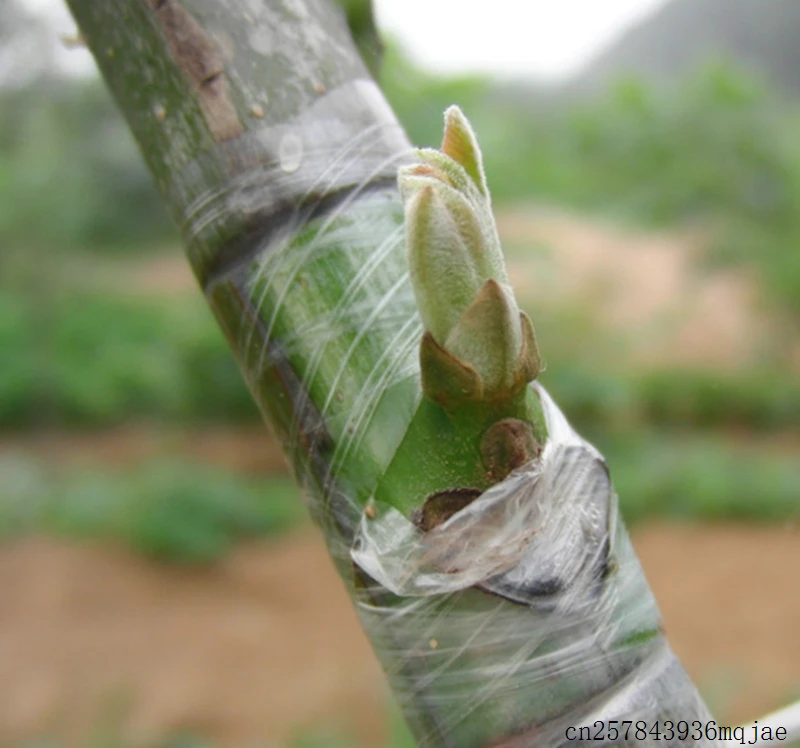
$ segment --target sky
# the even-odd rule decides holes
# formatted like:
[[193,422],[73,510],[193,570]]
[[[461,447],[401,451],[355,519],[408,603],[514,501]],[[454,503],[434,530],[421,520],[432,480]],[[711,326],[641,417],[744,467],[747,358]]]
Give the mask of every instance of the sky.
[[[397,38],[412,56],[425,67],[442,72],[486,72],[502,76],[525,77],[554,82],[570,76],[630,25],[663,4],[666,0],[374,0],[380,30]],[[62,0],[24,0],[26,5],[51,17],[56,34],[68,36],[74,34],[74,25]],[[64,50],[58,54],[60,62],[76,72],[92,70],[91,58],[85,50]]]
[[412,55],[426,66],[444,72],[486,71],[503,76],[521,76],[556,81],[574,73],[630,25],[664,4],[662,0],[374,0],[379,26],[402,41]]

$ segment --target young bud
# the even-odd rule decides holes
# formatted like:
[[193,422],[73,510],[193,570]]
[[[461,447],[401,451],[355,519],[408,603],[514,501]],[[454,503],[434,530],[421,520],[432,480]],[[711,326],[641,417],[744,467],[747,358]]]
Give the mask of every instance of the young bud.
[[539,373],[539,359],[530,319],[519,310],[508,281],[477,140],[467,120],[457,107],[450,107],[445,114],[445,130],[441,151],[425,149],[416,152],[420,162],[400,170],[399,185],[405,204],[406,231],[411,281],[426,332],[421,353],[423,387],[427,395],[447,408],[462,400],[495,400],[513,396]]

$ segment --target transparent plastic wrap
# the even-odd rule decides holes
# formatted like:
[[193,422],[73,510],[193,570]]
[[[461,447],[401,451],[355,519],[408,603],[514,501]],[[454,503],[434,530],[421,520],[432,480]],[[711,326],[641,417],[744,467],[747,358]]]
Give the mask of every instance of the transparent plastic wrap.
[[[711,718],[664,638],[659,613],[617,510],[617,501],[603,456],[575,432],[542,387],[535,386],[546,415],[549,437],[540,458],[523,466],[434,530],[425,533],[392,507],[377,506],[363,517],[350,555],[366,578],[357,593],[359,613],[388,669],[398,696],[412,710],[428,705],[429,713],[416,715],[427,727],[421,745],[544,746],[578,743],[584,725],[593,737],[615,723],[630,739],[604,740],[617,745],[705,744],[705,739],[690,739],[692,721],[704,723]],[[513,733],[497,743],[499,722]],[[672,741],[665,738],[663,726],[674,725]],[[658,740],[648,732],[658,723],[662,729]]]
[[[587,734],[568,730],[615,720],[676,725],[672,739],[657,739],[629,727],[627,739],[606,742],[622,746],[704,744],[705,740],[682,740],[677,725],[711,718],[663,635],[658,611],[617,511],[617,501],[603,457],[574,431],[542,387],[530,385],[544,412],[548,437],[538,458],[520,467],[438,527],[424,533],[401,508],[402,480],[386,488],[385,475],[421,406],[419,343],[423,330],[412,293],[405,256],[402,207],[393,181],[398,166],[409,161],[409,149],[397,147],[396,125],[372,84],[360,83],[329,93],[303,118],[249,140],[246,147],[273,143],[279,158],[240,182],[225,199],[246,218],[264,211],[256,185],[263,181],[304,205],[314,195],[313,206],[289,212],[247,252],[246,259],[212,277],[206,292],[239,357],[249,382],[305,487],[310,507],[420,747],[552,746],[579,742]],[[420,471],[436,472],[446,458],[422,444],[416,452]],[[347,139],[343,117],[380,121]],[[334,136],[324,151],[312,147],[322,130]],[[288,169],[280,146],[291,137],[294,156]],[[209,229],[211,222],[193,210],[193,224]]]

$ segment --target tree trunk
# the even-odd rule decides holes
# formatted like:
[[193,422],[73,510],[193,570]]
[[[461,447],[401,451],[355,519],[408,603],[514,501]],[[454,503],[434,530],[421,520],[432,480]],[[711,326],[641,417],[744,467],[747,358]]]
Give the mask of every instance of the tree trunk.
[[[422,328],[409,281],[396,172],[411,157],[407,139],[356,52],[341,8],[323,0],[69,0],[70,7],[181,231],[189,261],[264,416],[282,444],[420,747],[556,746],[573,742],[566,730],[604,720],[662,721],[661,741],[634,725],[619,746],[703,744],[692,737],[692,720],[704,722],[710,717],[662,634],[658,612],[621,522],[602,458],[572,431],[542,389],[534,388],[549,421],[544,463],[492,487],[488,510],[471,514],[470,539],[497,538],[498,506],[501,536],[516,548],[499,562],[480,549],[432,547],[408,519],[406,486],[419,474],[455,485],[442,447],[416,440],[413,424],[423,408],[418,353]],[[665,740],[663,720],[674,722],[673,738]],[[442,573],[442,555],[460,564]],[[676,726],[681,719],[690,725],[686,735]]]

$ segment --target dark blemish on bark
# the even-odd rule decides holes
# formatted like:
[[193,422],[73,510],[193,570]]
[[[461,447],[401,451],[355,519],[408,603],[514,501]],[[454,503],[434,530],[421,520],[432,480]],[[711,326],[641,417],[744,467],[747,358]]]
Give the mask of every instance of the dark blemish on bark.
[[232,102],[226,77],[223,56],[216,44],[195,19],[181,6],[172,0],[148,0],[168,43],[172,55],[188,79],[193,83],[197,93],[197,101],[214,138],[219,142],[240,136],[244,129]]
[[230,93],[227,80],[223,75],[219,75],[205,83],[200,90],[199,105],[214,137],[218,142],[235,138],[239,136],[244,132],[244,128],[230,98]]
[[220,72],[215,72],[200,82],[200,87],[208,87],[220,79],[224,74]]

